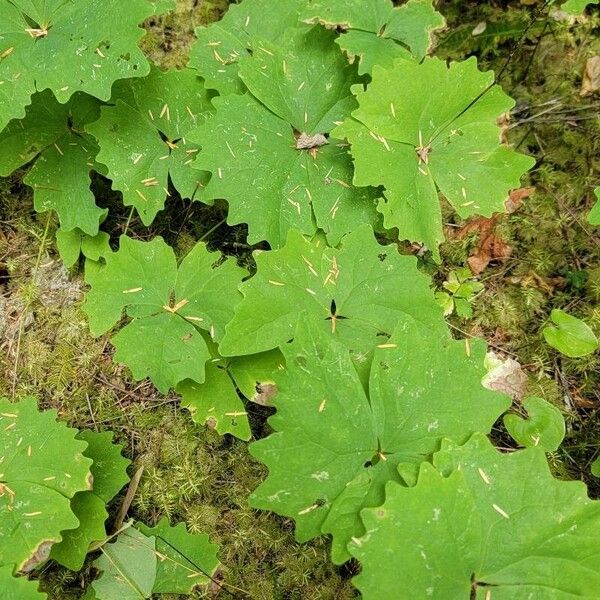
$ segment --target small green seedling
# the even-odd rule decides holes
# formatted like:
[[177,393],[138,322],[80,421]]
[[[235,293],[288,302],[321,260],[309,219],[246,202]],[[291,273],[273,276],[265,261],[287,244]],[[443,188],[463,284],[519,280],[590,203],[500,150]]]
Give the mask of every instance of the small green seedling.
[[448,316],[455,312],[459,316],[465,319],[472,317],[473,312],[471,304],[474,300],[484,289],[484,285],[475,279],[468,268],[462,268],[451,271],[446,281],[442,285],[448,292],[440,291],[436,292],[436,299],[444,311],[444,315]]
[[566,356],[573,358],[581,357],[593,353],[598,347],[598,340],[591,328],[583,321],[559,309],[553,309],[550,316],[552,322],[557,326],[547,325],[543,330],[543,334],[545,339],[548,344]]

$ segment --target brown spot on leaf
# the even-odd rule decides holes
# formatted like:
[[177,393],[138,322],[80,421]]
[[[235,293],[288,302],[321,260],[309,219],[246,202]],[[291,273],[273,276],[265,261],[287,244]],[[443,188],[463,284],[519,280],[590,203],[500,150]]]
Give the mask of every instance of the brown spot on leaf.
[[38,566],[45,562],[49,557],[51,548],[55,541],[42,541],[36,548],[29,558],[21,565],[20,572],[24,573],[28,573],[34,570]]
[[254,402],[260,405],[265,406],[272,406],[271,400],[276,396],[277,392],[277,386],[272,382],[265,382],[261,383],[257,383],[256,388],[256,394],[250,399]]

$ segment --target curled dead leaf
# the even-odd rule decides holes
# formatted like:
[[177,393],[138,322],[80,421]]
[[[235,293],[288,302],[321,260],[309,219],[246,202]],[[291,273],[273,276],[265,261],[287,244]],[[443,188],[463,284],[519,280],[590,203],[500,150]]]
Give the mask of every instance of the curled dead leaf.
[[296,141],[296,149],[302,150],[303,149],[311,149],[320,147],[329,143],[327,138],[321,134],[309,135],[305,133],[302,133],[297,136]]
[[472,31],[472,36],[477,36],[481,34],[485,31],[487,27],[487,23],[484,21],[480,21],[475,27]]
[[511,117],[510,112],[504,112],[495,120],[500,129],[500,133],[499,137],[500,139],[500,143],[505,144],[509,144],[508,135],[509,128]]
[[597,400],[582,396],[578,389],[576,390],[570,395],[574,405],[579,408],[588,409],[596,409],[600,406],[600,402]]
[[479,217],[470,221],[461,228],[457,234],[458,238],[462,239],[467,236],[474,233],[478,235],[478,241],[470,256],[467,261],[473,273],[477,275],[482,273],[492,261],[499,260],[505,260],[511,255],[512,249],[495,231],[499,220],[499,216],[495,215],[491,218]]
[[536,288],[546,293],[551,294],[555,291],[555,288],[562,288],[565,286],[566,282],[565,278],[559,277],[550,278],[541,276],[533,271],[530,271],[523,276],[515,277],[511,277],[509,280],[510,283],[524,287]]
[[587,60],[583,75],[582,84],[580,92],[580,96],[584,97],[589,96],[596,92],[600,89],[600,56],[597,55],[592,57]]
[[522,205],[524,200],[530,197],[535,193],[536,189],[535,187],[525,187],[523,188],[519,188],[511,191],[508,198],[505,203],[505,207],[508,214],[511,214],[517,211]]
[[508,395],[515,401],[520,402],[526,393],[527,375],[517,361],[510,357],[502,358],[491,350],[486,357],[486,365],[489,369],[487,374],[482,381],[483,386],[491,390],[502,392]]

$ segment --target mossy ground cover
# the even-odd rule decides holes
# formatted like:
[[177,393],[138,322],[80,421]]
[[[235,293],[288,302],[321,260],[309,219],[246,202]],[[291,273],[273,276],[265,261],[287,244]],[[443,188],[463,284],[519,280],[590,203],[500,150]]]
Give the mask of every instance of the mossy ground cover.
[[[0,181],[0,395],[36,394],[44,406],[56,408],[64,420],[81,428],[111,429],[143,474],[130,514],[152,524],[164,516],[186,522],[191,532],[207,532],[221,547],[223,597],[262,599],[340,599],[356,597],[350,582],[354,564],[339,569],[329,563],[326,540],[301,545],[294,543],[292,525],[283,519],[247,508],[247,497],[265,475],[264,468],[249,456],[246,444],[193,424],[188,413],[179,408],[177,396],[161,396],[150,384],[133,382],[127,370],[112,363],[110,343],[92,338],[80,308],[84,286],[78,266],[66,273],[57,256],[54,239],[56,223],[52,217],[33,214],[30,191],[15,178]],[[580,97],[579,92],[586,59],[600,53],[598,9],[574,24],[555,20],[542,2],[466,2],[455,0],[438,3],[449,22],[438,53],[453,59],[478,54],[482,66],[495,69],[503,86],[518,102],[507,133],[511,142],[534,155],[538,162],[527,183],[537,189],[515,212],[495,222],[497,238],[512,249],[509,258],[494,261],[477,277],[486,287],[472,302],[473,318],[449,317],[457,337],[476,335],[486,338],[498,354],[518,359],[528,377],[528,393],[546,398],[562,410],[568,422],[568,437],[552,462],[557,474],[586,480],[595,496],[600,495],[600,485],[588,470],[600,446],[600,359],[598,353],[581,359],[566,359],[547,346],[540,334],[552,308],[561,308],[581,317],[600,334],[600,232],[586,223],[585,216],[592,204],[592,189],[599,184],[600,129],[598,121],[599,96]],[[160,232],[182,255],[200,238],[236,257],[246,266],[252,266],[244,228],[224,225],[225,206],[208,207],[175,199],[150,228],[145,228],[121,204],[104,179],[93,183],[100,205],[112,207],[108,227],[114,237],[125,231],[146,240]],[[148,23],[144,48],[154,60],[165,66],[183,66],[195,26],[217,18],[227,5],[226,0],[180,0],[177,11]],[[478,245],[477,230],[459,236],[463,222],[447,221],[449,241],[442,246],[442,265],[423,261],[422,267],[432,273],[439,287],[452,270],[465,266]],[[39,575],[51,598],[79,598],[82,577],[48,564]],[[249,405],[254,436],[263,436],[269,409]],[[511,444],[499,423],[496,439]]]

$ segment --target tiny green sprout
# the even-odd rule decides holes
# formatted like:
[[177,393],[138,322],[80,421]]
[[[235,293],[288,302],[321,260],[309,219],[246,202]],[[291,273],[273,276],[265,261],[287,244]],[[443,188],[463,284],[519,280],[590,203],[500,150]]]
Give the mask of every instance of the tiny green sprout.
[[476,280],[471,272],[468,268],[464,267],[450,272],[448,278],[442,285],[446,291],[440,291],[436,292],[436,299],[444,311],[444,316],[449,316],[454,312],[463,319],[467,319],[472,317],[473,312],[471,304],[474,300],[484,289],[484,285],[480,282]]

